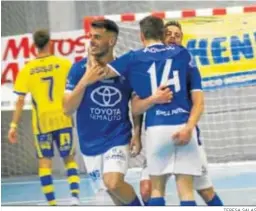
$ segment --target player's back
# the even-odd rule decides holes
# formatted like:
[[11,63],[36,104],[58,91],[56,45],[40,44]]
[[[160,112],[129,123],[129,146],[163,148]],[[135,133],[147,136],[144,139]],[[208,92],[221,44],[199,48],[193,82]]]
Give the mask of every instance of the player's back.
[[30,92],[32,97],[33,109],[33,124],[35,125],[34,130],[38,133],[43,133],[53,131],[64,128],[71,127],[72,125],[72,119],[64,114],[63,109],[62,102],[64,94],[65,86],[67,75],[71,66],[70,61],[66,59],[54,56],[48,56],[46,57],[38,58],[27,63],[23,71],[26,71],[27,77],[27,84],[28,92]]
[[[133,61],[130,67],[129,76],[132,86],[136,93],[142,98],[148,97],[156,92],[157,88],[161,85],[167,85],[173,93],[173,98],[171,102],[166,104],[153,106],[147,111],[146,120],[146,126],[161,125],[172,125],[181,124],[187,121],[192,104],[189,89],[191,89],[190,84],[190,75],[192,72],[190,64],[191,58],[187,50],[181,46],[172,45],[168,46],[161,44],[158,44],[133,52]],[[199,78],[198,82],[195,86],[201,87],[201,82]]]

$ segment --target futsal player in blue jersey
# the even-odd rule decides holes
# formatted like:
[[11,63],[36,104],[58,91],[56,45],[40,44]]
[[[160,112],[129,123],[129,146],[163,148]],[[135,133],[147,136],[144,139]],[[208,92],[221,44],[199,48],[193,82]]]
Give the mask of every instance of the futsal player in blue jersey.
[[[194,177],[194,187],[205,202],[208,206],[223,206],[223,204],[220,198],[216,192],[215,192],[208,170],[207,161],[207,157],[203,146],[201,142],[200,137],[198,137],[198,145],[203,165],[204,171],[203,171],[201,176]],[[170,21],[165,24],[165,30],[164,43],[167,45],[175,44],[180,45],[182,44],[182,40],[183,36],[182,28],[179,22],[175,21]],[[150,198],[151,190],[151,182],[148,173],[148,171],[146,163],[145,164],[142,171],[140,185],[140,190],[142,198],[144,202],[144,204],[147,204],[148,199]],[[198,132],[198,136],[200,131],[198,125],[196,128]]]
[[[76,110],[77,128],[80,146],[88,173],[96,184],[102,183],[98,188],[105,187],[116,205],[128,205],[139,206],[140,202],[132,186],[123,180],[128,168],[129,152],[129,143],[132,138],[130,146],[134,147],[134,153],[138,154],[141,148],[140,137],[140,121],[138,117],[134,122],[134,135],[133,140],[131,131],[132,127],[129,117],[129,111],[128,104],[132,94],[132,89],[127,79],[123,76],[108,80],[104,80],[94,83],[98,78],[86,69],[92,64],[85,58],[79,62],[75,63],[71,69],[68,78],[64,100],[64,109],[67,114],[73,114]],[[100,58],[102,62],[107,63],[115,59],[113,53],[113,49],[116,43],[119,30],[115,22],[108,20],[100,20],[92,22],[91,36],[90,55]]]
[[[145,48],[135,51],[131,51],[112,62],[106,66],[99,60],[87,71],[100,79],[103,77],[108,78],[119,76],[125,76],[138,96],[138,100],[133,100],[132,106],[133,112],[137,114],[146,112],[146,156],[148,164],[148,169],[152,185],[151,197],[148,203],[150,205],[165,205],[165,201],[164,197],[167,177],[171,174],[175,174],[177,189],[181,206],[191,206],[196,205],[193,190],[193,177],[202,175],[202,164],[197,143],[197,132],[195,127],[203,110],[204,101],[201,84],[201,78],[198,70],[191,61],[190,55],[186,49],[180,46],[168,46],[162,44],[164,29],[164,23],[160,18],[149,16],[140,21],[141,39]],[[173,98],[171,102],[160,105],[150,101],[150,96],[154,95],[161,86],[166,86],[170,88],[173,93]],[[95,72],[96,65],[101,65]]]
[[[203,164],[204,171],[203,171],[201,176],[197,177],[194,178],[194,187],[205,202],[208,206],[223,206],[223,203],[218,195],[215,191],[208,171],[207,162],[207,157],[203,146],[200,140],[199,139],[198,145],[201,157]],[[179,22],[175,21],[170,21],[165,24],[165,33],[164,40],[165,44],[169,45],[170,44],[174,44],[181,45],[183,36],[182,28]],[[199,136],[199,128],[197,125],[197,131]]]

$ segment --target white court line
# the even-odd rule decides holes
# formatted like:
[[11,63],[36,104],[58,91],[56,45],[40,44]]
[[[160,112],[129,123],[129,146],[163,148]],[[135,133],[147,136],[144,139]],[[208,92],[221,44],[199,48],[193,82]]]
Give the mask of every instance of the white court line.
[[[239,173],[244,172],[252,173],[256,173],[256,162],[254,161],[248,161],[244,162],[233,162],[227,163],[221,164],[223,163],[213,164],[209,164],[209,171],[213,173],[213,174],[216,173],[215,171],[229,168],[230,167],[229,171],[234,171]],[[34,184],[38,184],[40,183],[39,179],[38,181],[33,181],[13,182],[8,182],[8,180],[4,181],[2,180],[1,186],[15,185],[19,185]],[[127,174],[137,174],[135,173],[140,174],[142,168],[139,167],[135,168],[129,169]],[[57,179],[53,181],[57,183],[58,183],[66,181],[66,179]],[[126,179],[128,179],[130,181],[129,179],[137,178],[136,175],[132,176],[127,176]],[[81,178],[81,181],[83,181],[89,178],[90,177],[85,177],[87,178]],[[221,173],[219,174],[224,175],[226,174],[221,174]]]
[[[24,185],[35,184],[40,184],[39,178],[37,181],[31,181],[15,182],[9,182],[5,181],[7,182],[2,182],[1,185],[4,186],[20,185]],[[65,182],[68,180],[66,179],[56,179],[52,181],[55,183]],[[80,181],[87,180],[89,179],[87,178],[81,178]]]
[[[32,200],[30,201],[19,201],[9,202],[5,202],[1,204],[2,206],[5,205],[19,205],[36,204],[46,204],[45,200]],[[231,188],[229,189],[218,189],[218,192],[235,192],[252,191],[256,191],[256,188]],[[98,201],[101,199],[104,199],[104,197],[97,197],[93,196],[95,197],[84,197],[80,199],[81,203],[91,202]],[[66,202],[70,200],[70,198],[61,198],[56,200],[58,201],[56,202]],[[176,195],[175,194],[175,193],[167,193],[166,196]]]
[[[4,205],[18,205],[25,204],[29,204],[33,203],[31,204],[45,203],[45,200],[33,200],[29,201],[22,201],[6,202],[1,204]],[[79,201],[83,202],[87,202],[94,201],[93,199],[96,197],[84,197],[79,199],[81,200]],[[60,198],[62,199],[57,199],[57,202],[64,202],[70,200],[70,198]]]
[[[39,184],[40,184],[39,178],[38,180],[32,181],[15,182],[9,182],[7,181],[3,182],[2,180],[1,186],[6,186],[21,185]],[[67,179],[57,179],[53,180],[54,183],[58,183],[67,182]],[[134,182],[138,181],[138,178],[134,177],[130,177],[129,179],[129,177],[125,179],[129,181],[130,182]],[[84,181],[86,180],[90,181],[90,178],[88,177],[84,178],[81,178],[80,181]]]
[[[40,184],[40,183],[39,179],[38,181],[32,181],[16,182],[5,182],[1,183],[1,186],[7,186],[22,185],[38,184]],[[67,182],[67,180],[65,179],[59,179],[57,180],[53,180],[53,183],[58,183]],[[128,179],[128,181],[132,183],[133,182],[139,181],[137,180],[139,179],[135,180],[136,179],[132,180]],[[81,178],[80,181],[88,180],[89,182],[89,178]]]
[[[213,173],[213,174],[217,172],[214,171],[230,168],[229,171],[234,171],[239,173],[244,172],[252,173],[256,173],[256,162],[254,161],[248,161],[244,162],[235,162],[225,163],[211,164],[207,165],[209,166],[209,171]],[[2,180],[1,186],[15,185],[19,185],[34,184],[38,184],[40,183],[39,179],[38,181],[33,181],[13,182],[8,182],[8,180],[4,181]],[[136,178],[137,179],[136,174],[140,174],[142,168],[138,167],[136,168],[132,168],[128,170],[127,174],[132,174],[135,176],[127,176],[126,179],[128,180]],[[58,179],[53,181],[57,183],[66,181],[66,179]],[[87,178],[81,178],[81,181],[83,181],[89,178],[90,177],[85,177]],[[226,174],[221,174],[224,175]]]

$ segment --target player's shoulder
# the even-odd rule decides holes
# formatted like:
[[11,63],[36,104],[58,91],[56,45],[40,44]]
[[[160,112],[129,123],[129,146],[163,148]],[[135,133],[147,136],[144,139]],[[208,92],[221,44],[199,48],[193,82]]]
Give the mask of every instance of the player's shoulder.
[[182,45],[172,44],[168,44],[170,45],[166,45],[166,48],[170,51],[172,51],[175,55],[182,54],[186,55],[190,53],[188,52],[187,48]]
[[181,45],[177,46],[180,47],[182,49],[181,54],[182,57],[188,61],[190,67],[197,67],[197,66],[192,54],[191,53],[187,48]]
[[85,72],[86,68],[87,61],[87,57],[84,58],[74,63],[73,64],[71,68],[71,71],[74,75],[75,73],[77,74],[81,74]]
[[191,60],[191,55],[187,48],[181,45],[170,45],[170,47],[172,47],[176,50],[174,50],[176,55],[183,58],[184,60],[189,61]]
[[126,57],[132,58],[137,54],[135,53],[139,50],[130,50],[124,54],[120,57],[115,58],[118,59],[120,58],[121,60],[121,58],[126,59],[128,58]]
[[71,61],[67,58],[53,55],[51,58],[51,59],[65,63],[71,63]]
[[37,67],[38,65],[38,59],[33,59],[29,61],[22,67],[22,69],[18,72],[22,72],[25,73],[26,71],[28,74],[31,70],[32,69]]
[[177,47],[181,49],[179,55],[178,53],[179,58],[180,58],[185,62],[187,63],[190,68],[198,68],[195,60],[189,50],[185,47],[181,45],[177,45]]
[[85,69],[87,62],[87,57],[84,57],[84,58],[76,62],[72,65],[72,68],[74,68],[78,70],[83,69]]
[[175,45],[176,49],[179,49],[180,53],[183,53],[189,56],[190,56],[190,54],[188,50],[185,46],[181,45]]
[[55,63],[59,64],[61,66],[65,66],[70,68],[71,64],[72,65],[71,61],[67,58],[58,56],[52,55],[49,59]]

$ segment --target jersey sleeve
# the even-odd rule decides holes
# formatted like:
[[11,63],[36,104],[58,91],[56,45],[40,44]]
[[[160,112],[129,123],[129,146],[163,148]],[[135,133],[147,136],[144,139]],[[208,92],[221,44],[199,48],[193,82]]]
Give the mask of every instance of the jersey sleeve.
[[26,68],[26,66],[20,71],[19,72],[14,85],[14,93],[18,94],[19,95],[23,95],[25,96],[29,91],[29,85],[28,87],[29,79],[29,74]]
[[134,55],[133,51],[131,51],[114,60],[110,63],[108,65],[118,76],[122,75],[126,75],[128,70],[129,70],[132,64],[134,59]]
[[189,89],[191,91],[202,91],[202,81],[201,77],[200,72],[192,58],[191,54],[189,57],[188,70],[187,69],[188,73]]
[[68,74],[67,80],[66,83],[66,92],[68,92],[73,91],[76,86],[81,78],[80,74],[79,73],[79,67],[78,63],[74,63],[76,64],[73,64]]

